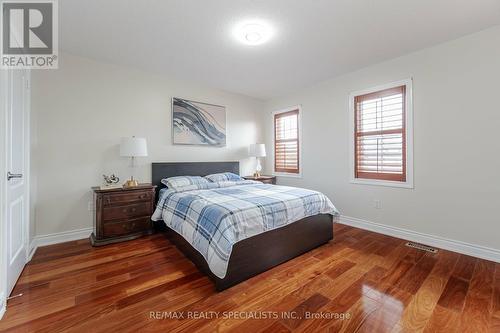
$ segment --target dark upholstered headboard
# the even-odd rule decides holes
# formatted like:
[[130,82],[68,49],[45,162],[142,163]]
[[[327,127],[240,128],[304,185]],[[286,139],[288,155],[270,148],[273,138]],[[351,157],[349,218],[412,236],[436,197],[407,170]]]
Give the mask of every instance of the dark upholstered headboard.
[[165,163],[152,163],[152,184],[157,186],[156,191],[156,201],[158,197],[159,190],[165,186],[161,184],[161,180],[165,178],[177,176],[204,176],[215,173],[226,172],[231,172],[239,175],[239,162],[167,162]]

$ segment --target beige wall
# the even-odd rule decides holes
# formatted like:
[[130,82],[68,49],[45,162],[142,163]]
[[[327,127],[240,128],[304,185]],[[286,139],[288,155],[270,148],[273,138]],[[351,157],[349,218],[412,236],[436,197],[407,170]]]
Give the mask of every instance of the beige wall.
[[[419,232],[488,247],[500,249],[500,219],[498,214],[500,201],[500,154],[499,141],[500,109],[496,99],[500,91],[500,26],[485,31],[335,78],[285,97],[267,102],[267,145],[272,145],[272,122],[270,112],[298,104],[302,105],[302,137],[303,178],[279,177],[279,183],[321,190],[329,196],[344,215]],[[412,77],[413,77],[414,115],[414,189],[407,189],[350,184],[348,101],[348,93]],[[373,200],[381,200],[381,209],[374,209]],[[271,159],[266,160],[267,172],[272,170]]]
[[[42,235],[84,228],[92,227],[92,212],[88,210],[88,203],[91,199],[90,187],[101,183],[102,174],[116,173],[123,181],[129,176],[128,159],[119,157],[119,141],[121,137],[130,136],[147,137],[150,157],[138,159],[139,166],[135,173],[140,181],[150,181],[150,163],[154,161],[241,161],[241,173],[250,173],[254,164],[247,156],[247,146],[251,143],[262,141],[261,118],[263,103],[255,99],[187,83],[171,80],[128,68],[103,63],[63,53],[60,57],[60,66],[59,70],[34,71],[32,75],[32,111],[34,116],[32,158],[36,168],[33,178],[36,200],[34,210],[36,235]],[[175,96],[227,106],[227,147],[222,148],[175,146],[171,145],[171,98]]]

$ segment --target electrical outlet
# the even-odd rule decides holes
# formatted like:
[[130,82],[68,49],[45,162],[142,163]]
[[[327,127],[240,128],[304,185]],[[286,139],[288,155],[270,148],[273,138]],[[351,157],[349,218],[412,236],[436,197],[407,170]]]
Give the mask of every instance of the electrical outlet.
[[376,209],[381,209],[381,201],[377,199],[376,199],[374,200],[373,201],[373,207]]

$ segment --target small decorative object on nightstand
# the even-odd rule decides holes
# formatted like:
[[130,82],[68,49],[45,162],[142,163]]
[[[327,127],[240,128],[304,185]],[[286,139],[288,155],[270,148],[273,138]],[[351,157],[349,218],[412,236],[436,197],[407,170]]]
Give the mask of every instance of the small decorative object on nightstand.
[[259,181],[266,184],[276,184],[276,176],[270,176],[260,175],[259,177],[253,176],[248,176],[242,177],[246,180],[252,180]]
[[150,184],[139,184],[138,186],[125,188],[113,189],[102,189],[99,187],[93,187],[95,212],[94,219],[94,230],[91,236],[91,243],[94,247],[128,240],[152,233],[152,226],[151,217],[154,208],[155,188],[157,187]]
[[109,176],[105,175],[103,175],[104,183],[105,184],[100,187],[101,190],[106,189],[112,189],[121,188],[122,186],[118,184],[119,180],[120,180],[119,177],[118,177],[113,174]]

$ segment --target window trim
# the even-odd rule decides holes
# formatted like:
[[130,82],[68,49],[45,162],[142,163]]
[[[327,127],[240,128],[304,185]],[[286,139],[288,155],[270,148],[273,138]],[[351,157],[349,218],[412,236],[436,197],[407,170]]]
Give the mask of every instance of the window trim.
[[[272,147],[273,145],[272,154],[272,170],[271,174],[275,176],[284,177],[298,178],[302,178],[303,169],[302,166],[303,165],[302,160],[303,143],[302,138],[302,108],[300,104],[271,112],[272,134]],[[289,112],[298,110],[298,139],[299,145],[298,143],[299,150],[298,154],[299,162],[299,173],[276,172],[275,169],[275,125],[274,121],[275,119],[275,115]]]
[[[358,91],[353,92],[349,94],[349,153],[350,183],[354,184],[369,185],[384,186],[414,189],[413,168],[413,115],[412,82],[412,78],[397,81]],[[355,97],[401,86],[406,86],[405,99],[405,106],[406,112],[404,116],[406,129],[405,133],[406,149],[405,155],[406,165],[406,181],[402,182],[398,181],[356,178],[355,167],[355,149],[356,149],[354,137],[355,137]]]

